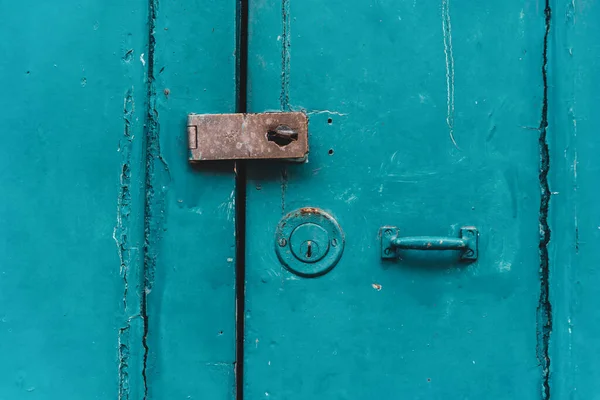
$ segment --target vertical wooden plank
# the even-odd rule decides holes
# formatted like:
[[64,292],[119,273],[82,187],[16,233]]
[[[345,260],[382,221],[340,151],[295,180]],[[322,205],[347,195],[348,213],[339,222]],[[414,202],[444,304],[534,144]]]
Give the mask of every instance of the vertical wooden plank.
[[[472,3],[442,0],[434,4],[409,1],[333,2],[283,0],[278,4],[262,1],[251,4],[250,55],[250,112],[272,109],[305,110],[309,115],[310,156],[307,165],[254,165],[248,172],[246,291],[245,398],[325,399],[338,398],[510,398],[535,399],[545,395],[545,319],[548,301],[540,294],[540,214],[545,181],[540,172],[544,140],[540,135],[544,111],[544,81],[542,72],[546,25],[543,4],[516,1]],[[283,269],[271,248],[275,228],[282,214],[303,206],[321,207],[336,217],[346,234],[346,247],[341,261],[329,274],[309,280]],[[405,235],[456,235],[461,224],[475,224],[481,231],[480,257],[476,265],[449,265],[443,255],[413,255],[395,263],[380,262],[377,228],[390,224],[401,226]]]
[[149,399],[194,398],[231,399],[234,394],[235,329],[235,291],[234,181],[233,164],[228,163],[192,168],[187,161],[186,117],[188,113],[219,113],[235,111],[235,34],[236,2],[179,1],[163,2],[151,0],[149,78],[151,82],[147,153],[148,161],[146,222],[146,254],[147,378]]
[[600,164],[598,157],[600,138],[595,120],[600,97],[598,90],[600,86],[600,46],[597,39],[600,35],[600,28],[597,22],[600,17],[600,4],[595,1],[568,1],[554,0],[552,6],[551,74],[550,133],[552,157],[551,172],[551,189],[553,194],[551,202],[551,296],[553,312],[553,329],[551,339],[550,365],[552,398],[563,399],[595,399],[600,391],[600,373],[598,366],[600,319],[597,296],[600,279],[600,252],[597,244],[600,239],[600,210],[598,203]]
[[0,100],[0,183],[3,188],[0,200],[0,344],[0,398],[13,399],[139,399],[143,397],[142,360],[143,325],[140,313],[143,230],[143,130],[146,91],[142,58],[147,51],[147,2],[138,0],[123,2],[92,0],[84,2],[68,0],[45,2],[25,1],[1,3],[0,73],[4,78],[4,94]]

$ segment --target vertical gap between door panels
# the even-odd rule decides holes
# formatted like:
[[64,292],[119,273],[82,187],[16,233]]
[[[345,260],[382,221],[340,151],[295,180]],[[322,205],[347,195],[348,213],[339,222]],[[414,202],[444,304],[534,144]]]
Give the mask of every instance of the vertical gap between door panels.
[[[235,224],[236,246],[236,346],[235,383],[236,400],[243,400],[244,378],[244,349],[245,297],[245,246],[246,224],[246,162],[237,160],[234,165],[235,175]],[[248,34],[248,6],[249,0],[237,0],[237,36],[236,51],[237,55],[236,74],[237,101],[236,112],[241,113],[247,113],[247,100]]]

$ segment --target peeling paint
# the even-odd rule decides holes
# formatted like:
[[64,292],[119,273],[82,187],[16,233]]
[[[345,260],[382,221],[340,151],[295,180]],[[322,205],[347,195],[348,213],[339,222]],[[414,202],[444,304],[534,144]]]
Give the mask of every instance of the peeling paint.
[[[164,214],[164,191],[167,186],[156,182],[163,172],[168,173],[168,167],[160,152],[160,143],[158,113],[156,106],[157,98],[155,85],[154,66],[154,54],[156,46],[155,34],[158,5],[158,0],[149,0],[148,43],[147,96],[146,127],[146,138],[145,157],[146,163],[144,221],[144,273],[143,282],[144,288],[141,299],[141,315],[143,319],[143,330],[142,345],[144,349],[142,375],[144,386],[144,399],[148,399],[149,386],[147,368],[148,370],[148,358],[150,351],[148,345],[149,324],[148,320],[147,297],[151,292],[154,281],[157,255],[156,250],[156,243],[160,240]],[[139,60],[145,65],[143,52]],[[163,167],[157,169],[157,159],[159,162],[158,166]]]
[[548,58],[548,44],[551,22],[551,10],[549,0],[546,0],[545,11],[545,30],[543,46],[542,65],[543,96],[541,118],[539,128],[540,174],[539,172],[540,194],[539,225],[540,240],[539,244],[540,266],[540,295],[537,310],[537,355],[542,371],[542,398],[546,400],[550,399],[550,367],[549,344],[552,331],[552,306],[550,300],[550,272],[548,246],[551,234],[548,221],[549,205],[551,197],[548,176],[550,165],[550,154],[547,139],[548,117],[548,78],[547,74]]
[[[131,130],[131,121],[134,110],[133,88],[127,91],[124,98],[123,111],[124,128],[123,135],[118,147],[122,160],[120,175],[119,179],[120,183],[117,202],[117,219],[113,234],[113,238],[116,244],[119,257],[119,271],[123,281],[122,309],[124,314],[128,312],[127,296],[129,287],[128,276],[131,261],[130,248],[128,241],[129,221],[131,213],[131,157],[133,137]],[[119,361],[118,370],[119,386],[118,399],[128,400],[130,391],[128,366],[129,354],[129,336],[130,325],[128,320],[126,325],[118,330],[118,347]]]
[[229,195],[226,201],[219,206],[219,210],[223,211],[226,213],[226,217],[228,221],[232,221],[234,220],[235,210],[235,190],[229,194]]
[[129,334],[130,328],[129,324],[127,326],[119,329],[118,340],[118,345],[119,365],[118,369],[119,379],[119,385],[118,400],[128,400],[130,391],[128,365],[130,353],[129,346],[130,336]]

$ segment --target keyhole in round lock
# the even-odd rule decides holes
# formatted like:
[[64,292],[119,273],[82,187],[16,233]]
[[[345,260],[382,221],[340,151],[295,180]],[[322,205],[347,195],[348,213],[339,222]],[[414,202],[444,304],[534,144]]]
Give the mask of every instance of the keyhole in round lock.
[[282,265],[290,272],[306,278],[313,278],[321,276],[329,272],[338,262],[342,255],[344,247],[344,235],[336,220],[324,211],[314,207],[304,207],[293,211],[284,216],[278,224],[275,236],[275,251]]
[[319,256],[320,252],[319,245],[313,240],[307,240],[301,244],[300,251],[300,253],[304,255],[304,260],[309,260],[314,259]]
[[309,223],[305,223],[297,227],[292,233],[290,241],[293,254],[299,260],[308,263],[313,263],[318,261],[326,255],[329,249],[329,235],[326,230],[317,224]]

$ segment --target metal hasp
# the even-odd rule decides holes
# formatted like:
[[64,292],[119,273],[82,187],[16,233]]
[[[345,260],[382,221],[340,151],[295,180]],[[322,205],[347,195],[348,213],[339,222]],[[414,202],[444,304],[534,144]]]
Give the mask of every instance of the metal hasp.
[[452,250],[461,251],[461,260],[466,261],[473,261],[477,259],[478,255],[478,229],[472,226],[468,226],[460,228],[460,238],[438,237],[432,236],[410,237],[399,237],[399,228],[392,226],[385,226],[380,229],[381,245],[381,259],[390,259],[397,258],[397,249],[420,250]]
[[187,127],[189,142],[189,161],[193,162],[217,160],[262,159],[277,159],[293,161],[304,161],[308,153],[308,120],[306,114],[299,112],[275,112],[271,113],[247,114],[240,113],[232,114],[189,114]]

